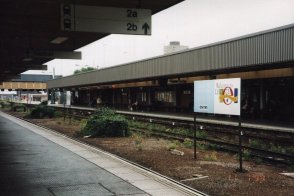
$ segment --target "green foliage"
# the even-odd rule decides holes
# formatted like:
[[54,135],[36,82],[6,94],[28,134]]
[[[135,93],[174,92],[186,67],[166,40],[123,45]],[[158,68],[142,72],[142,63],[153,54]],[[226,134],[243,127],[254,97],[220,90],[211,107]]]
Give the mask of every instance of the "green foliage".
[[294,164],[291,165],[287,168],[290,170],[290,172],[294,172]]
[[[250,161],[251,155],[249,150],[248,150],[243,150],[242,155],[242,160],[248,161],[249,159]],[[240,158],[239,154],[240,153],[234,155],[235,160],[236,159],[239,160],[239,156]]]
[[17,112],[21,112],[19,111],[24,112],[26,111],[26,106],[23,104],[13,104],[11,108],[12,111]]
[[217,152],[213,151],[215,152],[213,152],[210,154],[204,156],[204,160],[207,161],[217,161]]
[[80,120],[79,124],[82,130],[83,129],[86,127],[87,123],[87,119],[83,119],[81,120]]
[[43,101],[39,104],[42,105],[46,105],[47,106],[48,105],[48,101]]
[[263,161],[261,158],[257,157],[255,159],[254,157],[254,162],[257,164],[261,164]]
[[198,138],[203,138],[203,139],[207,138],[207,132],[204,130],[197,130],[197,132],[196,133]]
[[143,150],[143,146],[142,141],[143,143],[143,139],[142,135],[138,134],[133,134],[132,136],[134,140],[135,145],[138,151],[142,151]]
[[272,144],[271,143],[269,151],[275,152],[278,153],[286,153],[286,149],[281,146]]
[[286,149],[286,153],[293,155],[294,155],[294,147],[286,147],[285,151]]
[[170,151],[173,150],[177,148],[177,144],[175,142],[171,142],[167,145],[167,149]]
[[182,128],[175,127],[177,128],[172,128],[169,126],[162,125],[154,123],[138,122],[139,121],[130,120],[129,122],[129,126],[132,127],[139,129],[146,129],[150,131],[156,131],[168,133],[180,134],[184,136],[188,137],[192,135],[190,132],[192,132],[188,129]]
[[63,117],[64,116],[63,112],[59,111],[55,111],[54,113],[54,117],[59,118],[59,117]]
[[6,101],[1,101],[0,103],[0,107],[3,108],[7,107],[8,105],[9,107],[9,103]]
[[250,147],[260,149],[266,149],[266,145],[263,141],[255,139],[249,141],[251,142],[249,143]]
[[188,148],[192,148],[193,146],[193,141],[191,139],[187,138],[185,138],[183,143],[181,144],[185,147]]
[[250,151],[248,150],[243,150],[243,158],[242,156],[243,160],[248,161],[249,160],[251,155],[250,156]]
[[197,142],[196,144],[197,148],[201,149],[202,150],[207,150],[208,149],[208,145],[207,147],[206,143],[202,142]]
[[143,145],[141,144],[137,144],[139,145],[136,145],[138,151],[142,151],[143,149]]
[[73,74],[75,75],[83,73],[93,71],[98,69],[91,67],[85,67],[87,68],[82,68],[78,70],[75,70]]
[[209,144],[208,147],[213,150],[218,150],[219,149],[219,145],[215,144]]
[[173,128],[171,132],[173,133],[182,135],[187,137],[190,136],[191,136],[190,131],[189,129],[181,128]]
[[31,117],[34,118],[44,118],[46,117],[53,118],[54,116],[55,111],[54,108],[50,107],[49,106],[40,104],[41,105],[39,105],[31,111]]
[[84,128],[80,131],[79,135],[84,136],[90,135],[95,137],[96,136],[126,136],[128,133],[128,123],[125,117],[121,115],[116,114],[115,111],[109,108],[101,107],[92,115],[90,117],[87,121],[87,122]]
[[141,135],[137,134],[133,134],[132,137],[133,138],[136,145],[139,144],[141,144],[143,141],[143,137]]

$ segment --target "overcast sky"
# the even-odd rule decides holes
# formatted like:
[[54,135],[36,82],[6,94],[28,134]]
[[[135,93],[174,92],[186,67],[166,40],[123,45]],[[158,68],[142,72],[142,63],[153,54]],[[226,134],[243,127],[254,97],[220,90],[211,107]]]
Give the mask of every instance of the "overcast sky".
[[55,68],[55,73],[59,75],[71,75],[75,69],[79,69],[86,65],[100,68],[117,65],[164,54],[163,53],[163,47],[171,41],[180,41],[181,45],[185,45],[191,48],[244,35],[277,27],[289,24],[294,23],[294,0],[187,0],[152,16],[152,36],[120,35],[110,35],[78,50],[82,52],[83,59],[79,61],[67,60],[54,60],[47,63],[49,73]]

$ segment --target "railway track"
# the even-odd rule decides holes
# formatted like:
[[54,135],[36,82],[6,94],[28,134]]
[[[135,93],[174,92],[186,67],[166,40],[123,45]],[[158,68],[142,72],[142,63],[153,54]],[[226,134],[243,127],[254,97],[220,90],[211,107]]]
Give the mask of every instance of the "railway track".
[[[293,165],[294,161],[294,147],[293,143],[294,139],[294,132],[289,131],[273,130],[263,129],[259,127],[247,126],[242,126],[243,138],[243,142],[242,149],[250,153],[250,156],[257,157],[270,161],[286,163],[287,164]],[[196,136],[197,141],[203,142],[215,145],[220,149],[237,153],[239,148],[238,141],[239,130],[234,122],[230,123],[222,123],[216,124],[210,121],[197,121],[197,130],[205,130],[209,137],[204,138]],[[119,112],[116,112],[126,116],[131,120],[133,120],[151,124],[155,124],[165,126],[169,129],[178,128],[183,128],[189,130],[193,130],[193,122],[188,118],[182,118],[174,119],[171,117],[163,117],[159,115],[142,115],[142,113],[117,111]],[[166,132],[158,130],[146,129],[143,127],[138,128],[134,127],[130,127],[133,131],[142,132],[160,137],[179,140],[183,141],[186,137],[192,139],[192,133],[188,131],[184,134],[180,134],[172,132]],[[70,118],[85,119],[95,112],[95,109],[91,108],[86,109],[84,108],[72,108],[56,107],[56,109],[61,111],[65,117]],[[275,148],[269,148],[251,145],[252,141],[258,141],[264,145],[269,144],[276,145]],[[281,148],[280,144],[291,149],[290,153],[282,150],[275,150]],[[231,138],[229,140],[223,139],[227,137]]]
[[[293,153],[274,151],[252,146],[250,145],[253,140],[257,140],[266,144],[270,143],[280,146],[281,145],[294,148],[293,141],[294,136],[293,132],[270,131],[256,128],[242,127],[243,136],[243,142],[242,149],[248,153],[249,151],[251,157],[257,157],[267,161],[284,163],[293,165],[294,161],[294,149]],[[235,125],[214,124],[203,122],[197,122],[197,129],[205,130],[209,136],[205,138],[200,137],[196,137],[196,141],[217,145],[217,148],[223,150],[238,153],[239,149],[238,138],[239,133]],[[156,124],[166,126],[167,129],[182,128],[189,130],[193,129],[193,122],[186,120],[164,119],[156,116],[150,117],[151,116],[146,117],[134,114],[122,114],[133,120],[151,124]],[[130,130],[138,132],[145,133],[150,135],[183,141],[186,138],[192,139],[193,137],[192,132],[188,130],[186,134],[181,134],[156,130],[145,129],[142,127],[138,128],[132,126]],[[85,119],[94,112],[93,110],[87,111],[83,111],[82,116],[76,113],[80,110],[69,111],[67,108],[66,116],[74,118]],[[229,141],[222,139],[228,137],[232,138]]]
[[[262,159],[274,162],[279,162],[288,164],[292,164],[294,160],[294,155],[275,152],[270,151],[251,147],[249,146],[244,145],[242,146],[243,150],[246,150],[250,151],[250,156],[255,157],[262,158]],[[228,151],[235,153],[239,153],[239,146],[237,143],[233,143],[215,139],[196,137],[197,142],[203,142],[215,145],[217,145],[217,149]],[[133,128],[131,128],[132,131],[139,132],[145,134],[151,135],[164,138],[176,140],[183,141],[187,138],[191,139],[192,141],[193,137],[192,136],[182,135],[173,133],[173,134],[168,133],[164,132],[145,130]]]

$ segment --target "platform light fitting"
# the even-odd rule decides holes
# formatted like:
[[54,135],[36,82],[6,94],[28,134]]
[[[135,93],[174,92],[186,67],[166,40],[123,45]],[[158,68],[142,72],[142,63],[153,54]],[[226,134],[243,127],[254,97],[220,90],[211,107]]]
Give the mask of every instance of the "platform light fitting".
[[60,44],[66,41],[67,39],[68,41],[68,37],[57,37],[50,41],[51,44]]
[[29,62],[32,61],[32,58],[28,57],[26,57],[22,60],[25,62]]

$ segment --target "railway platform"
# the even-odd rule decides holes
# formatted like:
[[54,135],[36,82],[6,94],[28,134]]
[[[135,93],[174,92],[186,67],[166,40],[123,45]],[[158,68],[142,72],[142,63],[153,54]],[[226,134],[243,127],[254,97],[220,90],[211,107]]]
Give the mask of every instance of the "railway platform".
[[[139,116],[148,118],[152,119],[153,118],[163,119],[173,121],[171,120],[187,122],[191,122],[195,121],[193,115],[177,113],[163,113],[155,112],[137,111],[117,110],[116,112],[120,114],[132,116]],[[290,134],[294,133],[294,126],[293,122],[287,124],[283,123],[283,124],[279,123],[267,122],[259,121],[257,122],[253,120],[245,120],[247,121],[242,121],[242,122],[241,126],[245,128],[257,129],[266,131],[285,132],[290,133]],[[238,127],[238,120],[236,119],[220,118],[209,116],[198,116],[196,121],[200,123],[203,123],[217,125],[234,126]],[[65,106],[67,109],[69,108],[77,110],[94,111],[96,110],[96,108],[76,106]],[[54,107],[63,108],[64,106],[65,105],[59,104],[60,105],[51,104],[53,105],[48,105]]]
[[103,151],[67,137],[61,134],[32,124],[0,112],[0,189],[1,195],[87,195],[135,195],[139,196],[150,195],[205,195],[205,194],[189,188],[177,182],[123,160],[116,156]]

